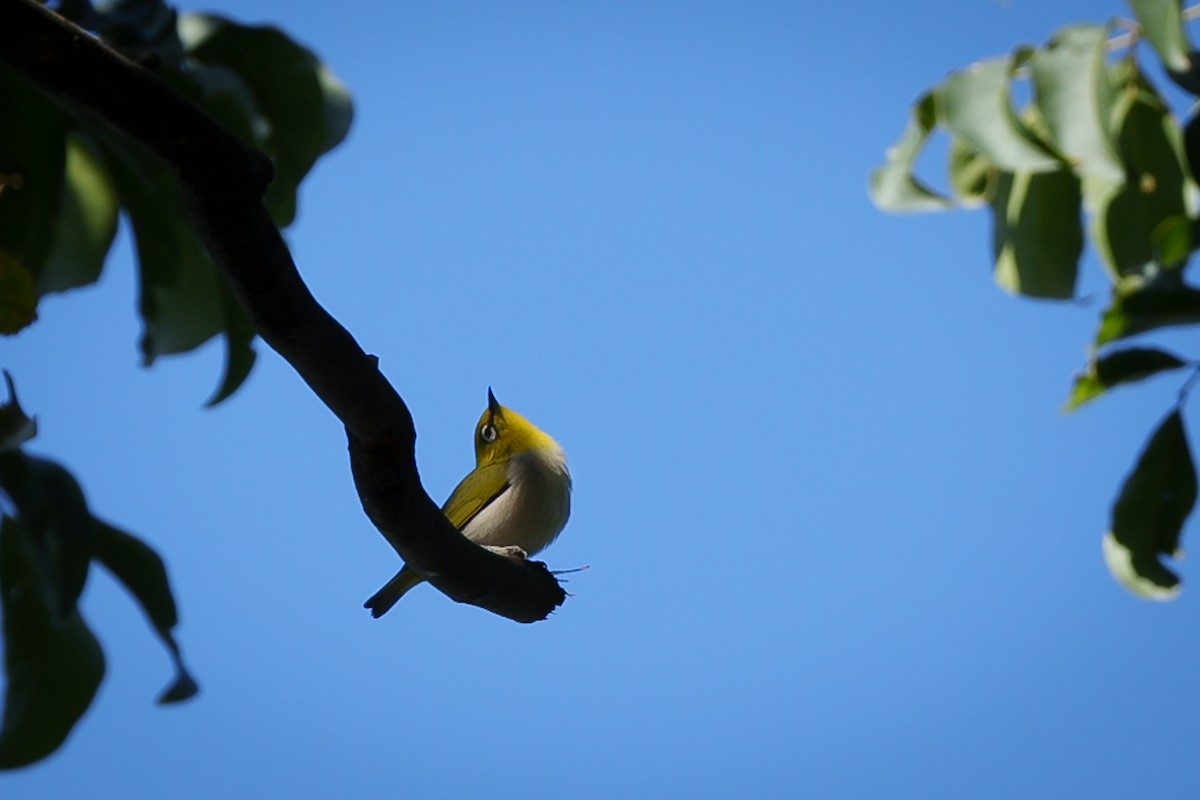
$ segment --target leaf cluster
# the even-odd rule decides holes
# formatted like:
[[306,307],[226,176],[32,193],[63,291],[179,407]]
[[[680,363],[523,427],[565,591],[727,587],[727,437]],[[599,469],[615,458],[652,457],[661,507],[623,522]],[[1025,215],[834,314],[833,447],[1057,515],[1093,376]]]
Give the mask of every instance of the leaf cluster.
[[[1196,475],[1182,417],[1182,403],[1200,364],[1153,346],[1127,346],[1126,340],[1163,327],[1200,324],[1200,289],[1186,283],[1187,266],[1200,241],[1197,202],[1200,167],[1200,113],[1181,123],[1139,62],[1139,44],[1146,41],[1171,81],[1190,95],[1200,95],[1200,68],[1179,0],[1128,0],[1137,23],[1067,26],[1040,47],[1020,46],[1007,55],[982,61],[956,71],[916,100],[906,130],[871,178],[870,193],[880,209],[897,212],[985,206],[991,213],[995,281],[1008,292],[1029,297],[1060,300],[1074,297],[1086,239],[1104,266],[1113,288],[1093,341],[1088,366],[1077,378],[1065,410],[1074,410],[1114,388],[1169,371],[1192,368],[1177,404],[1155,430],[1117,497],[1103,549],[1110,570],[1127,588],[1142,596],[1163,599],[1177,595],[1180,580],[1160,559],[1178,554],[1182,528],[1196,498]],[[932,136],[939,131],[949,135],[948,190],[939,192],[917,174],[918,161]]]
[[[36,76],[0,60],[0,334],[13,335],[36,321],[40,299],[98,281],[123,213],[132,232],[137,256],[142,357],[147,366],[160,356],[187,352],[220,335],[226,344],[225,372],[209,404],[224,400],[242,384],[253,366],[255,331],[192,220],[178,163],[163,159],[134,137],[67,99],[71,93],[31,82]],[[19,406],[11,378],[5,372],[9,401],[0,405],[0,591],[5,679],[0,734],[0,769],[22,768],[59,748],[90,705],[105,673],[105,655],[78,606],[91,569],[98,564],[124,586],[143,610],[174,664],[175,676],[157,701],[170,704],[192,697],[199,689],[184,665],[174,633],[179,618],[164,563],[148,544],[92,514],[78,481],[63,466],[25,451],[37,425]],[[116,0],[97,7],[87,0],[60,0],[55,12],[85,28],[109,49],[101,54],[161,88],[164,83],[189,103],[199,124],[170,131],[173,152],[196,155],[204,123],[218,122],[242,144],[268,155],[274,178],[254,198],[272,235],[295,219],[297,187],[319,157],[345,138],[353,113],[347,91],[313,54],[273,27],[244,26],[215,15],[179,14],[159,0]],[[96,44],[76,28],[67,28],[64,41],[10,20],[22,16],[19,2],[5,6],[8,39],[35,44],[33,62],[47,70]],[[142,103],[136,111],[149,129],[162,128],[169,103]],[[247,170],[243,160],[212,179],[235,187]],[[116,81],[103,85],[108,97],[118,102],[131,88]],[[81,71],[67,67],[72,87],[89,83]],[[63,21],[33,6],[54,25]]]
[[[53,100],[7,66],[0,65],[0,104],[6,120],[0,126],[0,288],[0,333],[13,334],[35,321],[39,298],[96,282],[100,275],[122,212],[131,226],[137,254],[142,359],[147,366],[160,356],[189,352],[220,334],[226,349],[224,374],[209,404],[224,400],[242,384],[255,362],[254,329],[224,282],[190,220],[177,179],[166,164],[90,116]],[[159,0],[123,0],[97,9],[84,0],[59,3],[58,12],[91,31],[117,51],[139,62],[249,145],[270,156],[275,174],[263,202],[281,229],[295,220],[297,187],[319,157],[346,137],[353,113],[348,93],[332,73],[309,51],[272,26],[246,26],[212,14],[179,14]]]
[[173,631],[179,618],[162,559],[140,539],[93,516],[76,479],[61,465],[26,453],[22,447],[36,434],[36,424],[20,407],[10,375],[4,373],[10,400],[0,406],[0,497],[6,501],[0,519],[0,609],[3,619],[4,667],[6,677],[2,720],[0,724],[0,770],[30,765],[58,748],[90,705],[105,672],[105,658],[99,643],[77,607],[92,565],[99,564],[121,583],[139,604],[173,660],[176,676],[158,698],[159,703],[176,703],[194,696],[199,688],[184,665]]

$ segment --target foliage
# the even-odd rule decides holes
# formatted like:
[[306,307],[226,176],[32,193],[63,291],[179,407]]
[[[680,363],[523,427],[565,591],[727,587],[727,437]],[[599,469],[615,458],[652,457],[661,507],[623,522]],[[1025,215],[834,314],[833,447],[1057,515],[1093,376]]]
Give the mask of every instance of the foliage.
[[0,768],[22,767],[56,750],[87,709],[104,675],[104,653],[76,606],[93,563],[100,563],[129,590],[143,609],[174,661],[177,676],[159,698],[160,703],[178,702],[193,696],[199,689],[185,667],[172,631],[179,618],[162,559],[142,541],[92,516],[77,481],[60,465],[25,453],[22,446],[36,434],[36,425],[19,406],[11,378],[5,374],[10,401],[0,407],[0,489],[13,506],[0,519],[0,606],[3,610],[6,686],[3,721],[0,731]]
[[[86,114],[48,97],[7,66],[0,64],[0,253],[0,334],[13,335],[36,321],[38,304],[46,295],[91,284],[99,278],[123,213],[135,238],[143,331],[139,348],[147,366],[160,356],[188,352],[221,334],[226,348],[225,371],[209,405],[225,400],[244,382],[254,363],[254,330],[224,283],[189,219],[181,189],[168,167]],[[93,516],[76,479],[61,465],[26,453],[23,446],[36,435],[36,424],[19,406],[11,378],[5,372],[9,401],[0,406],[0,583],[6,679],[0,734],[0,769],[20,767],[46,757],[61,745],[89,706],[105,672],[104,654],[77,606],[93,564],[103,565],[140,604],[175,665],[175,678],[157,700],[170,704],[192,697],[199,689],[184,665],[173,631],[179,619],[163,560],[141,540]],[[297,188],[317,159],[345,138],[353,115],[348,92],[316,57],[275,28],[244,26],[214,15],[178,14],[159,0],[117,0],[96,9],[88,0],[60,0],[56,12],[89,30],[128,58],[135,59],[246,142],[271,157],[275,175],[263,202],[280,228],[295,219]]]
[[[1093,342],[1091,362],[1077,379],[1065,409],[1073,410],[1117,387],[1172,370],[1192,369],[1175,406],[1152,435],[1117,498],[1103,549],[1110,571],[1125,587],[1142,596],[1165,600],[1178,594],[1179,579],[1160,559],[1178,554],[1182,529],[1197,496],[1196,476],[1181,410],[1200,364],[1153,346],[1123,344],[1133,337],[1167,327],[1200,323],[1200,290],[1185,282],[1186,266],[1200,242],[1196,205],[1200,157],[1200,114],[1181,124],[1139,62],[1139,44],[1147,41],[1170,79],[1189,94],[1200,95],[1200,73],[1179,0],[1129,0],[1137,21],[1120,37],[1116,25],[1075,25],[1063,28],[1043,47],[1025,47],[955,72],[916,101],[908,127],[871,180],[871,195],[881,209],[900,212],[987,206],[993,218],[994,278],[1009,293],[1058,300],[1074,297],[1085,238],[1105,267],[1113,289]],[[916,164],[931,136],[939,130],[949,135],[948,192],[940,192],[916,175]],[[1019,95],[1032,98],[1018,110],[1013,101]]]
[[[254,330],[224,284],[188,218],[180,190],[168,168],[93,119],[55,103],[5,66],[0,68],[0,103],[9,122],[0,126],[0,219],[0,287],[21,286],[0,296],[0,333],[13,334],[34,321],[38,298],[97,281],[116,232],[118,214],[127,215],[136,243],[143,331],[139,348],[147,366],[160,356],[191,351],[219,334],[225,339],[226,369],[210,405],[229,397],[247,377],[255,360]],[[154,68],[155,74],[247,142],[272,157],[276,173],[264,201],[278,226],[285,227],[295,219],[297,187],[319,156],[337,145],[347,134],[353,111],[346,90],[313,54],[273,27],[246,27],[215,15],[177,14],[158,0],[124,0],[98,10],[85,1],[61,2],[59,12],[95,33],[126,55]]]

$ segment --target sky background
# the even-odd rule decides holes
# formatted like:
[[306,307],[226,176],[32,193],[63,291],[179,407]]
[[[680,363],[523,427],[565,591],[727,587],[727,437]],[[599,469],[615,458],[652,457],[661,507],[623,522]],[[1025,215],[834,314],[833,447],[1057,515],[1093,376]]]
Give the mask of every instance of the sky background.
[[[378,622],[360,606],[400,564],[359,509],[339,425],[280,358],[265,348],[246,387],[215,411],[200,408],[220,377],[221,345],[139,368],[135,283],[124,235],[99,285],[45,301],[39,323],[0,350],[41,433],[29,450],[65,462],[81,480],[94,512],[150,540],[166,558],[183,615],[178,637],[203,693],[185,706],[161,709],[151,702],[170,677],[169,661],[135,606],[105,573],[93,573],[82,606],[107,651],[109,672],[91,711],[53,759],[0,779],[3,798],[530,797],[1096,798],[1194,796],[1200,784],[1200,655],[1194,587],[1171,605],[1135,600],[1109,578],[1099,550],[1113,495],[1178,386],[1171,377],[1115,394],[1069,417],[1059,413],[1104,305],[1107,285],[1090,255],[1076,304],[1011,299],[991,281],[988,218],[982,211],[892,218],[870,205],[866,179],[905,126],[910,102],[954,67],[1046,39],[1062,24],[1126,13],[1120,2],[772,3],[378,3],[353,7],[255,0],[211,6],[244,22],[276,22],[318,52],[355,93],[357,115],[350,136],[303,184],[299,219],[288,235],[299,269],[320,301],[373,353],[414,412],[424,484],[440,500],[473,465],[472,431],[488,389],[562,442],[576,478],[572,520],[545,558],[555,570],[590,565],[566,585],[573,595],[550,620],[523,627],[420,587]],[[1185,587],[1200,579],[1185,561]]]

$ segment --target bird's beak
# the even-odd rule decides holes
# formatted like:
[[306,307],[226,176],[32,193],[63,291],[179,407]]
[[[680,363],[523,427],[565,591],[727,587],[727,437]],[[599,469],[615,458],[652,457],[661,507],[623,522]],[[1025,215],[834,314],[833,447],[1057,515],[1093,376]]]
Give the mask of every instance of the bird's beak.
[[490,412],[494,415],[501,411],[501,406],[495,398],[490,386],[488,392],[488,407]]

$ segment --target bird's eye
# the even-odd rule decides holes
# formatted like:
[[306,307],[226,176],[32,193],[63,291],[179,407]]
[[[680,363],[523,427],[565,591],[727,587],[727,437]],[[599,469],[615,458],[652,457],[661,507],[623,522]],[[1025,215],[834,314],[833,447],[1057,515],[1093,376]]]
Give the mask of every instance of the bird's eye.
[[492,443],[497,439],[498,433],[495,427],[491,425],[484,425],[481,429],[480,436],[487,443]]

